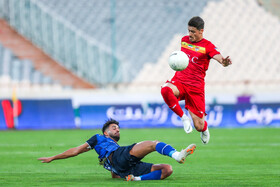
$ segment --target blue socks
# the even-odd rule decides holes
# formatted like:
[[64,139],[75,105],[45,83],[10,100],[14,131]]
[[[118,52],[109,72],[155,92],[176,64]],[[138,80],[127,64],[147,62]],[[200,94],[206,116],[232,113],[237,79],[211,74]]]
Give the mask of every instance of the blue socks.
[[141,180],[160,180],[161,178],[162,171],[160,170],[156,170],[154,171],[144,175],[140,176]]
[[156,151],[161,154],[164,155],[172,157],[172,154],[177,151],[175,150],[177,149],[175,149],[171,146],[163,142],[159,142],[156,146]]

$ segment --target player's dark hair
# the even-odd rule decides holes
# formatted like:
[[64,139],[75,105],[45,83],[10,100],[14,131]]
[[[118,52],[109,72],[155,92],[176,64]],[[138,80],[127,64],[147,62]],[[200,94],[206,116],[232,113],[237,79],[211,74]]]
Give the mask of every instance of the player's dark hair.
[[204,21],[201,17],[197,16],[196,16],[192,18],[191,18],[188,23],[188,26],[190,26],[194,27],[199,30],[204,29]]
[[108,127],[112,124],[117,124],[119,127],[119,122],[111,118],[107,120],[104,124],[102,130],[103,135],[104,133]]

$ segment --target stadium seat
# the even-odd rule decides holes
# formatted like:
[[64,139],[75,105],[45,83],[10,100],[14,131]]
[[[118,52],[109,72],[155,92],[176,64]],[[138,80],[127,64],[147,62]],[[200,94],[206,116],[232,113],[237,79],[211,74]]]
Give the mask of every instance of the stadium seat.
[[40,72],[35,70],[35,69],[31,61],[26,59],[23,60],[16,57],[13,54],[9,49],[7,49],[0,44],[0,85],[1,89],[10,89],[14,87],[15,85],[23,89],[29,89],[31,84],[35,84],[38,86],[38,90],[40,89],[40,85],[47,85],[52,86],[50,85],[54,84],[51,78],[44,75]]

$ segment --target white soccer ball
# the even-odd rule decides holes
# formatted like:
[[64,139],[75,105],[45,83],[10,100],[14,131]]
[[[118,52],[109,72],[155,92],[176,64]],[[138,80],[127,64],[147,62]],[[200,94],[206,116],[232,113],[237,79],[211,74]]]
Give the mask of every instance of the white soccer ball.
[[189,59],[188,57],[184,52],[180,51],[174,51],[169,57],[169,58],[168,62],[170,67],[174,70],[176,71],[180,71],[185,70],[189,63]]

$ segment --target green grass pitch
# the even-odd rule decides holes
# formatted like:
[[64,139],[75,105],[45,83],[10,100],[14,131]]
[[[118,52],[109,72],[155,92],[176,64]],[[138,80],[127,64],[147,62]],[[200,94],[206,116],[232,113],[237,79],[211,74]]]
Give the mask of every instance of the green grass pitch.
[[34,131],[0,131],[0,186],[114,186],[122,186],[126,185],[141,186],[225,186],[280,186],[280,128],[235,129],[210,129],[211,137],[209,145],[203,145],[200,141],[200,134],[196,131],[190,134],[185,134],[183,129],[175,128],[177,129],[121,129],[121,138],[119,142],[120,145],[127,145],[145,140],[159,140],[170,144],[178,150],[185,148],[188,144],[195,143],[197,148],[194,154],[187,158],[185,164],[179,164],[172,159],[154,152],[143,159],[146,162],[171,164],[174,171],[172,175],[165,180],[155,181],[147,181],[127,182],[121,179],[112,179],[109,172],[98,165],[97,155],[94,150],[69,159],[53,161],[52,163],[44,164],[37,160],[38,157],[49,156],[60,153],[70,148],[82,144],[93,135],[102,131],[98,130],[66,130]]

